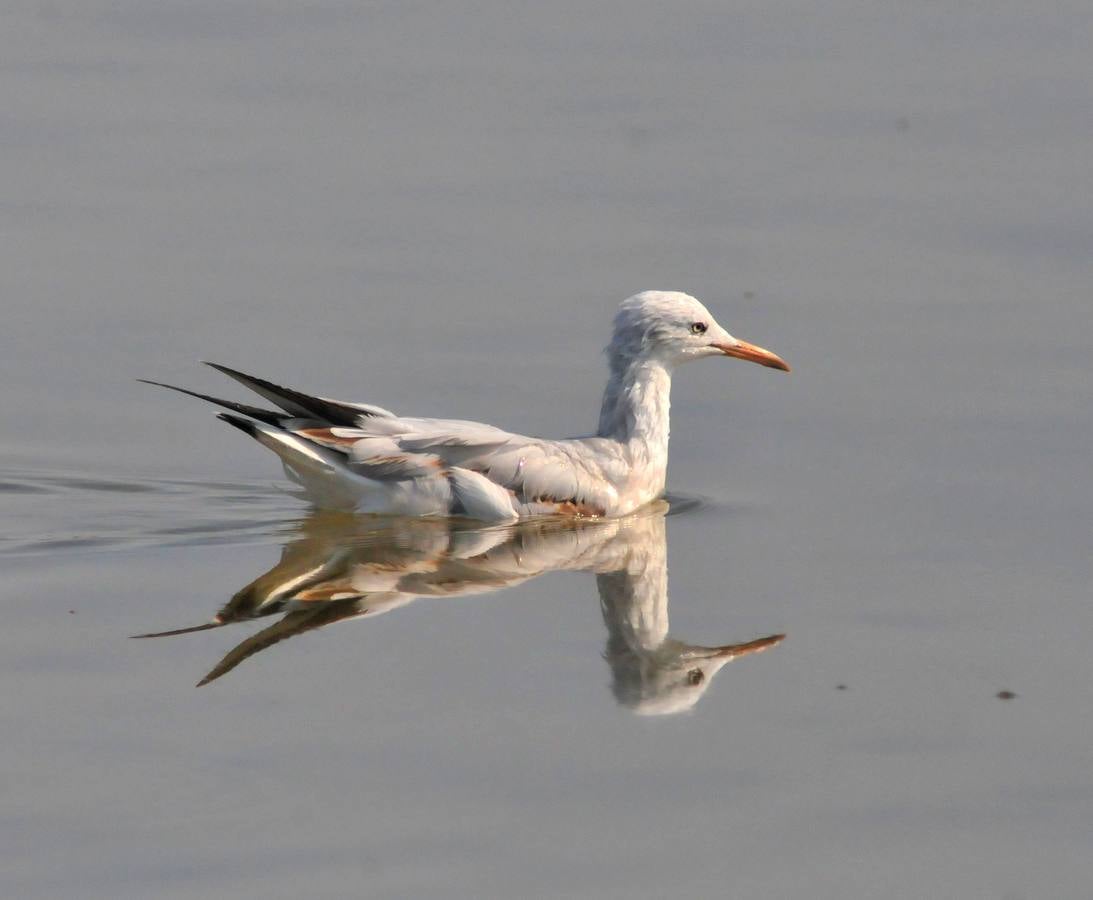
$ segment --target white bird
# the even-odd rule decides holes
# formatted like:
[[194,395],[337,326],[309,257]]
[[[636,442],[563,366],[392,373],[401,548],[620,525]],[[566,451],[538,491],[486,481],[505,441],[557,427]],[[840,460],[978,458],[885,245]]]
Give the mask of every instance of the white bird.
[[623,301],[615,317],[613,337],[607,349],[610,372],[602,403],[596,435],[554,441],[514,434],[493,426],[470,421],[400,416],[382,407],[311,396],[210,362],[278,407],[280,411],[270,411],[155,382],[149,382],[213,402],[243,416],[220,413],[222,419],[249,434],[279,455],[290,478],[303,487],[316,506],[360,512],[417,516],[462,516],[499,523],[545,515],[622,517],[664,494],[668,455],[670,386],[673,369],[680,363],[712,356],[730,356],[789,372],[789,367],[778,355],[730,335],[698,300],[681,292],[645,291]]

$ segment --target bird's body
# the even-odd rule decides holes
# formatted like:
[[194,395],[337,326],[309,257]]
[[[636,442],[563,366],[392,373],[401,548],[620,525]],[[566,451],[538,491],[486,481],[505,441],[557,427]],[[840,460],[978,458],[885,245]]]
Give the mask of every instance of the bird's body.
[[610,371],[596,436],[550,440],[514,434],[492,426],[470,421],[399,416],[381,407],[316,398],[218,365],[214,365],[277,406],[279,411],[261,409],[174,388],[221,405],[241,415],[221,414],[221,418],[247,432],[280,456],[290,477],[303,486],[316,505],[360,512],[418,516],[465,516],[486,521],[508,521],[546,515],[621,517],[662,495],[665,486],[669,429],[669,399],[672,370],[682,361],[716,355],[734,356],[789,371],[776,355],[730,336],[695,298],[676,292],[646,291],[623,302],[616,317],[613,338],[607,350]]

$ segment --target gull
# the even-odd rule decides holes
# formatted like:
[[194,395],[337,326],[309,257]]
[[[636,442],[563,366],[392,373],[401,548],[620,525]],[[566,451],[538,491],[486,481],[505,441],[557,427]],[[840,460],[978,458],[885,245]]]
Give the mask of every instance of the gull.
[[159,382],[146,382],[194,396],[233,411],[218,417],[248,434],[281,457],[286,473],[318,507],[369,513],[414,516],[457,516],[500,523],[541,516],[616,518],[629,514],[663,495],[668,461],[670,386],[673,371],[679,364],[708,357],[733,357],[789,372],[789,366],[776,354],[729,334],[696,298],[677,291],[645,291],[623,300],[615,317],[612,339],[606,350],[609,372],[596,435],[558,440],[518,435],[487,424],[462,420],[401,416],[376,405],[340,401],[305,394],[215,363],[207,363],[276,405],[276,411],[225,400]]

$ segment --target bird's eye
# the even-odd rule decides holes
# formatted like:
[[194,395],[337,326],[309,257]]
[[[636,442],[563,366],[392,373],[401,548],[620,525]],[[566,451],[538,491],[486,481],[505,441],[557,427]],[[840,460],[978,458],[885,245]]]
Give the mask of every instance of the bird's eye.
[[700,669],[696,668],[689,671],[686,676],[688,684],[693,686],[701,684],[704,679],[704,672]]
[[703,322],[694,322],[690,327],[691,332],[696,335],[705,333],[708,326]]

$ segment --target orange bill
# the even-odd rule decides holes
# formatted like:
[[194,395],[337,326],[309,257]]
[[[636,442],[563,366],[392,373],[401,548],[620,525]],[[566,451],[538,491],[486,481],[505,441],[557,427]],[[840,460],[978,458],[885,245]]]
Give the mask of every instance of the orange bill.
[[789,372],[791,367],[777,355],[761,347],[742,340],[737,340],[735,344],[725,343],[713,343],[712,345],[728,356],[737,358],[757,363],[761,365]]

